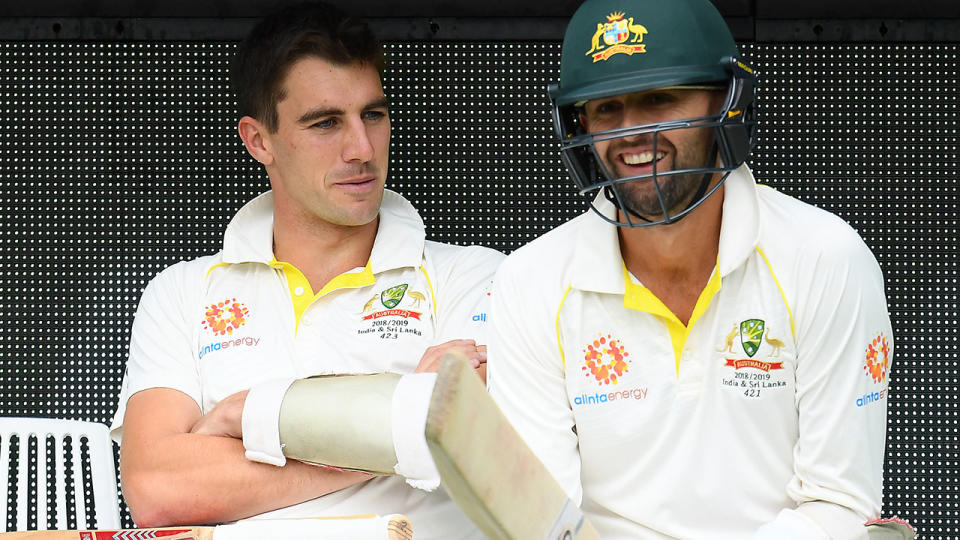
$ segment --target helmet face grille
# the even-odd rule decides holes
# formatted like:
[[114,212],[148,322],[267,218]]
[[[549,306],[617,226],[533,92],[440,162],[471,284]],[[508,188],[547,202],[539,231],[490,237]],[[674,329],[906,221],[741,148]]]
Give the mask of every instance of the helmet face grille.
[[[717,190],[728,174],[746,161],[754,144],[756,127],[755,97],[756,82],[751,70],[747,69],[733,69],[723,106],[713,115],[586,133],[579,120],[581,108],[571,104],[565,106],[554,103],[554,122],[560,141],[562,159],[572,180],[594,210],[609,222],[626,227],[643,227],[671,223],[681,219]],[[691,129],[708,130],[712,140],[708,153],[695,163],[676,163],[671,170],[657,170],[658,145],[667,145],[672,134]],[[598,143],[625,144],[629,141],[644,141],[644,146],[653,146],[651,172],[626,177],[611,170],[601,157]],[[604,216],[593,204],[600,190],[618,210],[618,216]],[[639,207],[631,193],[647,201]],[[711,183],[717,173],[720,180]]]

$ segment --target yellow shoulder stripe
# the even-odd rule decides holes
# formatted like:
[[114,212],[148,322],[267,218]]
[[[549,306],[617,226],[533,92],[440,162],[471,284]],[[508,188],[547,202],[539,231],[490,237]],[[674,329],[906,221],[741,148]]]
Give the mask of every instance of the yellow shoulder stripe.
[[766,264],[774,281],[776,284],[780,293],[789,316],[791,329],[791,334],[796,342],[796,336],[795,332],[794,319],[789,303],[780,283],[773,269],[771,264],[766,256],[758,246],[756,250],[761,256]]
[[210,267],[206,273],[205,275],[205,279],[209,277],[210,273],[215,269],[219,267],[224,267],[229,266],[232,264],[225,262],[221,262]]
[[566,298],[572,287],[573,286],[569,284],[563,295],[558,306],[555,322],[555,326],[557,335],[557,343],[561,358],[561,366],[563,371],[565,371],[565,354],[563,349],[560,331],[560,314]]
[[437,313],[437,305],[436,298],[432,282],[424,266],[420,265],[420,269],[424,276],[427,282],[430,293],[431,298],[431,302],[433,309],[434,318],[436,319]]

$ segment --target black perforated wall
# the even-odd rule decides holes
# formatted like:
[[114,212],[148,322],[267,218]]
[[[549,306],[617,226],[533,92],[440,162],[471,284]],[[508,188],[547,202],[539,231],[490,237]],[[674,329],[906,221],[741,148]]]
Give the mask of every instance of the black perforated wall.
[[[235,132],[235,112],[225,73],[233,43],[0,42],[0,415],[49,416],[110,422],[122,371],[131,319],[141,291],[150,277],[174,261],[216,251],[226,222],[245,201],[267,188],[266,178],[244,151]],[[960,94],[960,45],[844,45],[743,43],[742,48],[761,76],[761,136],[751,164],[761,181],[839,214],[859,230],[883,266],[897,345],[889,405],[885,512],[910,519],[927,539],[960,537],[960,441],[958,437],[958,190]],[[391,62],[385,81],[394,119],[390,186],[406,195],[422,212],[432,238],[457,243],[480,243],[508,252],[580,212],[583,207],[564,176],[555,148],[544,87],[557,77],[559,43],[402,43],[387,44]]]

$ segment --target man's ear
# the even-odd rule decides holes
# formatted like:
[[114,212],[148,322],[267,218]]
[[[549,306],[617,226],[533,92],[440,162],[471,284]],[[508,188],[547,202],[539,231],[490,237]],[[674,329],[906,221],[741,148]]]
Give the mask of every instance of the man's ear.
[[274,159],[267,137],[269,132],[264,124],[249,116],[244,116],[239,120],[238,127],[239,134],[249,154],[257,161],[265,165],[269,165],[273,163]]
[[578,113],[578,119],[581,126],[584,132],[589,132],[588,122],[584,111],[581,109]]

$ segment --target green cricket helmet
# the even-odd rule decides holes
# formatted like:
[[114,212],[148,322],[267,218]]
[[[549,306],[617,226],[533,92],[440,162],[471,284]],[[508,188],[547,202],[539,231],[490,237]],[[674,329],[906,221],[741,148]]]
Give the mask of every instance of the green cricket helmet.
[[[746,160],[754,144],[756,120],[756,78],[752,69],[741,60],[736,44],[723,18],[709,0],[587,0],[574,14],[567,28],[562,48],[560,82],[549,87],[555,127],[560,138],[562,159],[575,183],[597,213],[606,220],[621,226],[640,227],[676,222],[716,191],[728,174]],[[590,100],[657,89],[680,87],[726,89],[726,96],[719,110],[707,116],[617,128],[588,134],[579,120],[584,106]],[[702,165],[657,171],[658,145],[665,131],[706,128],[713,132],[714,150]],[[653,141],[652,173],[617,177],[602,160],[595,146],[596,142],[641,137]],[[633,181],[653,182],[662,214],[643,216],[626,204],[621,185]],[[664,196],[664,185],[675,175],[702,175],[697,191],[685,208],[671,208]],[[607,199],[623,212],[624,219],[611,219],[592,206],[597,192],[602,189]],[[714,173],[722,173],[720,181],[710,187]]]

